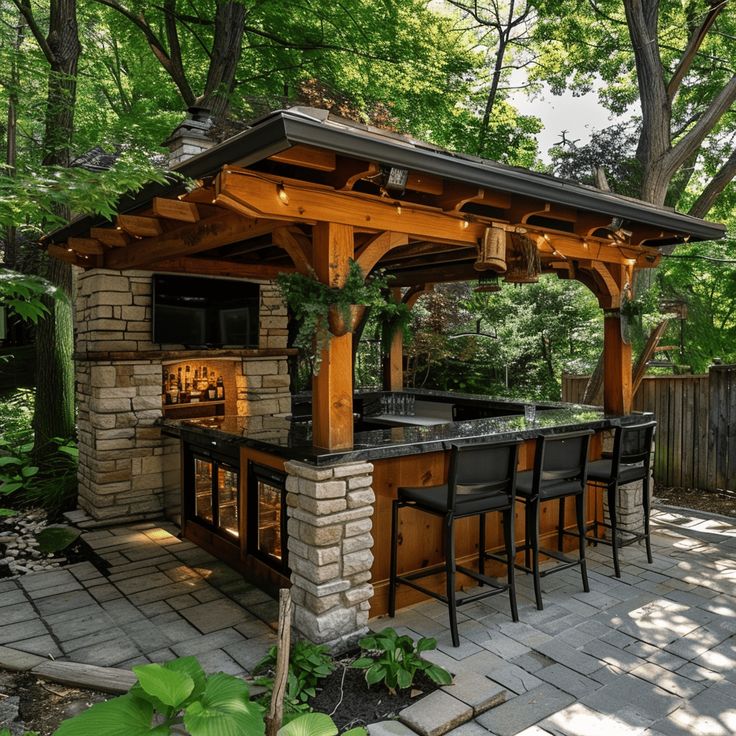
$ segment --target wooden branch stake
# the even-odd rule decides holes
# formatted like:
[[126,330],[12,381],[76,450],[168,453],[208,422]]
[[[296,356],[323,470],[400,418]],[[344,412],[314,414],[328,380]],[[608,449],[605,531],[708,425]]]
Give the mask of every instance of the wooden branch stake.
[[274,676],[274,681],[270,706],[266,720],[266,736],[275,736],[282,725],[283,711],[283,702],[287,686],[289,666],[290,646],[290,636],[292,603],[289,589],[280,589],[279,594],[279,616],[277,660]]

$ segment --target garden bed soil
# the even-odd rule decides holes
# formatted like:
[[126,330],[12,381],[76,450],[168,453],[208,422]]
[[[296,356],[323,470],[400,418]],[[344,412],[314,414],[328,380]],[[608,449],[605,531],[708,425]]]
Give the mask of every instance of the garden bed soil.
[[[19,696],[19,712],[16,727],[22,722],[24,729],[36,732],[41,736],[51,736],[63,721],[74,716],[93,704],[107,700],[114,696],[96,691],[76,688],[42,680],[29,673],[19,673],[0,670],[0,702],[6,697]],[[0,722],[0,730],[4,727],[11,728],[11,724]]]
[[398,717],[400,711],[437,689],[437,685],[421,673],[417,673],[412,687],[406,690],[398,690],[393,696],[382,683],[368,687],[365,678],[365,670],[352,669],[349,665],[357,658],[358,654],[337,660],[337,667],[331,675],[322,680],[316,696],[310,700],[310,705],[314,711],[322,712],[330,715],[341,732],[351,728]]
[[730,491],[707,491],[694,489],[658,487],[655,490],[655,501],[665,505],[693,509],[736,518],[736,492]]

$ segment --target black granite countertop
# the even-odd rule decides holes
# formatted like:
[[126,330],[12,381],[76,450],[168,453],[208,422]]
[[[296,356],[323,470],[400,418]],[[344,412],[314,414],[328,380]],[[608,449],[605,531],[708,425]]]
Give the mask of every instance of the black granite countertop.
[[[353,448],[343,450],[325,450],[312,447],[311,423],[279,417],[247,417],[231,415],[198,419],[160,420],[165,435],[180,437],[190,442],[204,441],[247,446],[285,458],[298,460],[317,465],[377,460],[386,458],[419,454],[448,449],[451,443],[500,442],[516,439],[532,439],[540,434],[553,434],[587,428],[599,430],[642,421],[645,415],[638,413],[622,416],[606,416],[600,408],[570,404],[554,404],[549,409],[538,403],[535,422],[527,422],[522,414],[456,421],[437,426],[406,426],[355,432]],[[497,400],[485,396],[486,401],[492,402]],[[446,394],[446,398],[453,398],[455,394]]]

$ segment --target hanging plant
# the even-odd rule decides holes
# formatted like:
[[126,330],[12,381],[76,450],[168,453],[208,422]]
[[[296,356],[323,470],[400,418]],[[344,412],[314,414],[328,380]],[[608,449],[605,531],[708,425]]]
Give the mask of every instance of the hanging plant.
[[400,330],[403,334],[405,342],[409,341],[411,334],[409,327],[411,323],[412,317],[411,309],[403,302],[397,302],[389,300],[384,302],[375,309],[381,328],[381,337],[383,350],[387,351],[390,347],[395,334]]
[[387,303],[382,293],[388,286],[386,277],[381,273],[365,278],[359,265],[351,258],[348,273],[343,287],[331,287],[319,281],[314,273],[307,275],[297,273],[281,274],[277,279],[277,285],[299,325],[293,345],[299,349],[311,360],[313,375],[318,374],[321,366],[322,353],[329,344],[330,335],[341,336],[353,331],[362,318],[366,307],[383,307]]

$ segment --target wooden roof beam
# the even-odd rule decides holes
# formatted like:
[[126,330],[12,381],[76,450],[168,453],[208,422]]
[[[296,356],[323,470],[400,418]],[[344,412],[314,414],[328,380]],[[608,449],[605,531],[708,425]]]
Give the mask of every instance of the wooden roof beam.
[[123,247],[132,241],[130,235],[121,229],[114,227],[94,227],[90,229],[90,237],[95,239],[109,247]]
[[482,235],[486,225],[476,219],[456,217],[404,203],[398,209],[394,202],[306,186],[285,186],[282,191],[280,181],[243,170],[226,167],[217,178],[218,199],[239,205],[246,211],[264,217],[310,223],[318,221],[364,227],[373,227],[377,230],[404,233],[420,239],[431,241],[475,244]]
[[157,218],[137,215],[122,214],[117,216],[117,226],[134,237],[138,238],[153,237],[163,234],[163,229],[161,222]]
[[175,199],[169,199],[156,196],[153,200],[153,213],[158,217],[162,217],[178,221],[193,223],[202,219],[196,203]]
[[312,269],[312,263],[309,250],[306,245],[297,233],[293,232],[291,228],[282,226],[274,229],[272,233],[273,243],[287,252],[298,272],[306,275],[310,273]]
[[269,157],[270,160],[281,163],[322,171],[331,172],[336,170],[336,152],[307,145],[302,145],[298,144]]
[[109,251],[104,256],[105,267],[117,269],[137,268],[162,259],[185,256],[269,233],[273,230],[275,223],[267,220],[245,218],[229,211],[223,214],[194,223],[182,225],[158,237],[145,238],[132,243],[126,247]]
[[84,255],[102,255],[105,251],[105,247],[97,240],[92,238],[70,237],[67,243],[67,247],[71,249],[75,252]]
[[250,279],[265,280],[275,279],[279,274],[293,272],[294,268],[290,266],[273,266],[260,263],[256,264],[232,262],[223,260],[192,257],[174,257],[153,262],[147,265],[149,269],[160,271],[166,271],[198,275],[219,276]]
[[387,231],[378,234],[369,240],[355,252],[355,258],[356,261],[366,276],[370,273],[383,256],[394,249],[408,244],[408,236],[403,233],[396,233]]

